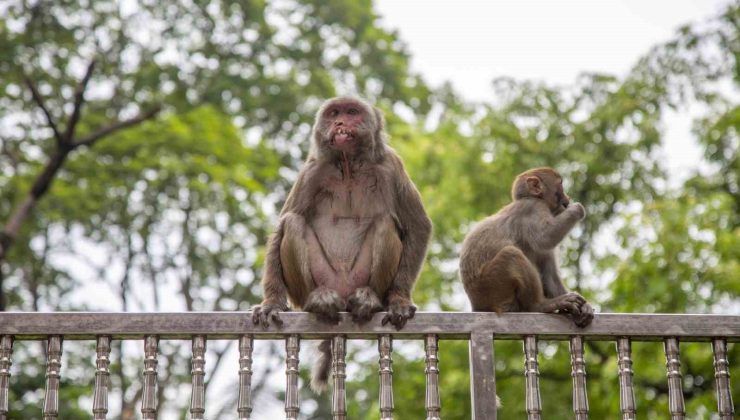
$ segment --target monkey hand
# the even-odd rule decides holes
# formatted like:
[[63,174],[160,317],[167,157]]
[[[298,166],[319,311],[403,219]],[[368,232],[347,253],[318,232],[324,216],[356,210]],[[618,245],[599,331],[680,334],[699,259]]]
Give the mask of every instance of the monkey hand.
[[581,220],[585,218],[586,212],[584,206],[580,203],[576,202],[569,205],[567,210],[572,211],[574,215],[578,216],[578,220]]
[[382,304],[376,293],[370,287],[363,287],[355,290],[349,298],[348,297],[347,309],[352,315],[353,321],[357,323],[364,323],[371,319],[374,313],[384,310]]
[[580,314],[572,314],[571,316],[573,320],[577,326],[582,328],[588,326],[592,321],[594,317],[594,311],[592,306],[588,302],[584,302],[579,309],[580,309]]
[[303,310],[307,312],[314,313],[320,321],[334,324],[338,324],[340,320],[339,312],[345,310],[347,305],[344,299],[334,290],[323,287],[319,287],[311,292],[307,298],[306,302],[303,306]]
[[264,302],[260,305],[256,306],[252,309],[252,320],[255,325],[260,324],[264,330],[269,327],[269,322],[271,319],[273,323],[281,327],[283,323],[279,315],[279,311],[290,311],[287,305],[283,303]]
[[387,309],[387,313],[382,321],[382,325],[386,325],[389,322],[394,325],[397,330],[403,328],[408,320],[414,317],[417,308],[409,301],[396,301],[391,303],[390,303]]

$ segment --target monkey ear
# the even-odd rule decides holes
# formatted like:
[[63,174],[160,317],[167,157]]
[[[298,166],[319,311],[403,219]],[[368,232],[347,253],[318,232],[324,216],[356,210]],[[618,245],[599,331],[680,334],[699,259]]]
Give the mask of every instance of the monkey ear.
[[383,113],[379,108],[373,106],[373,111],[377,125],[375,133],[375,139],[382,141],[386,141],[383,137],[383,133],[385,132],[385,121]]
[[539,177],[531,176],[526,178],[526,182],[527,188],[530,194],[537,197],[542,197],[543,190],[543,186],[541,181]]

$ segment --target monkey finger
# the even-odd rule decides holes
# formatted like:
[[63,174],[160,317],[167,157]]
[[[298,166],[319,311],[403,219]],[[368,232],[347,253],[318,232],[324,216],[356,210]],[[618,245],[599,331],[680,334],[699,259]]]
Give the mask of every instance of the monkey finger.
[[272,312],[271,317],[272,320],[276,325],[281,326],[283,325],[283,321],[280,316],[278,311],[274,311],[276,312]]
[[260,306],[257,306],[252,309],[252,323],[256,325],[260,323],[260,314],[261,310]]
[[381,325],[385,326],[386,325],[391,321],[391,314],[389,313],[387,313],[383,318],[381,322]]

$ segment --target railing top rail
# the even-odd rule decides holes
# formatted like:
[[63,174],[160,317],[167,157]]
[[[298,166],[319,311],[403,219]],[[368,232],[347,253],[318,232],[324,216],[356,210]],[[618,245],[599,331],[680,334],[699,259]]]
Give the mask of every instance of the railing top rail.
[[677,337],[684,341],[707,341],[715,337],[723,337],[732,342],[740,342],[740,316],[730,315],[668,314],[597,314],[592,324],[585,328],[578,328],[564,315],[530,313],[432,312],[419,312],[402,330],[396,331],[391,325],[381,326],[384,313],[379,313],[370,321],[362,325],[354,324],[348,314],[343,314],[339,325],[331,325],[318,321],[314,315],[301,312],[288,312],[280,314],[284,322],[282,327],[271,326],[265,330],[251,322],[251,312],[120,313],[100,312],[58,312],[48,313],[0,312],[0,335],[13,335],[18,339],[40,339],[50,335],[62,335],[67,339],[92,339],[98,335],[108,335],[115,339],[140,339],[147,335],[156,335],[163,339],[188,339],[195,335],[204,335],[210,339],[234,339],[244,334],[252,334],[257,338],[283,338],[287,334],[297,334],[307,339],[323,338],[342,333],[349,338],[374,338],[382,334],[391,334],[398,338],[422,338],[428,334],[435,334],[444,339],[468,339],[472,331],[491,331],[497,339],[517,339],[527,335],[537,335],[544,339],[563,339],[575,335],[581,335],[590,340],[609,340],[621,337],[629,337],[643,341],[655,341],[667,336]]

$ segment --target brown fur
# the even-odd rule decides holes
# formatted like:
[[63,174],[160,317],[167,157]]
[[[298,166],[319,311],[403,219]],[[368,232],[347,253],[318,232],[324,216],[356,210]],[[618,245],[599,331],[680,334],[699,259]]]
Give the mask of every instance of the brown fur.
[[563,190],[561,176],[552,168],[535,168],[520,174],[512,185],[512,203],[476,225],[463,242],[460,260],[460,275],[474,311],[516,312],[520,311],[553,312],[568,312],[576,324],[582,327],[588,325],[593,318],[593,308],[578,294],[566,290],[559,276],[555,248],[578,221],[585,217],[585,210],[580,203],[571,204],[570,199]]
[[[311,151],[284,205],[278,226],[268,243],[263,280],[264,300],[253,312],[253,321],[267,327],[270,321],[281,324],[279,313],[288,309],[288,300],[295,308],[315,313],[320,320],[338,323],[340,311],[349,310],[356,322],[366,322],[374,313],[385,309],[389,312],[382,321],[384,325],[389,322],[399,329],[414,315],[416,309],[411,300],[411,292],[424,259],[431,230],[431,223],[423,207],[420,196],[405,170],[399,156],[387,145],[382,112],[359,99],[342,97],[329,100],[318,111],[314,127]],[[324,389],[328,377],[327,344],[320,345],[320,356],[313,374],[312,386],[317,390]]]

